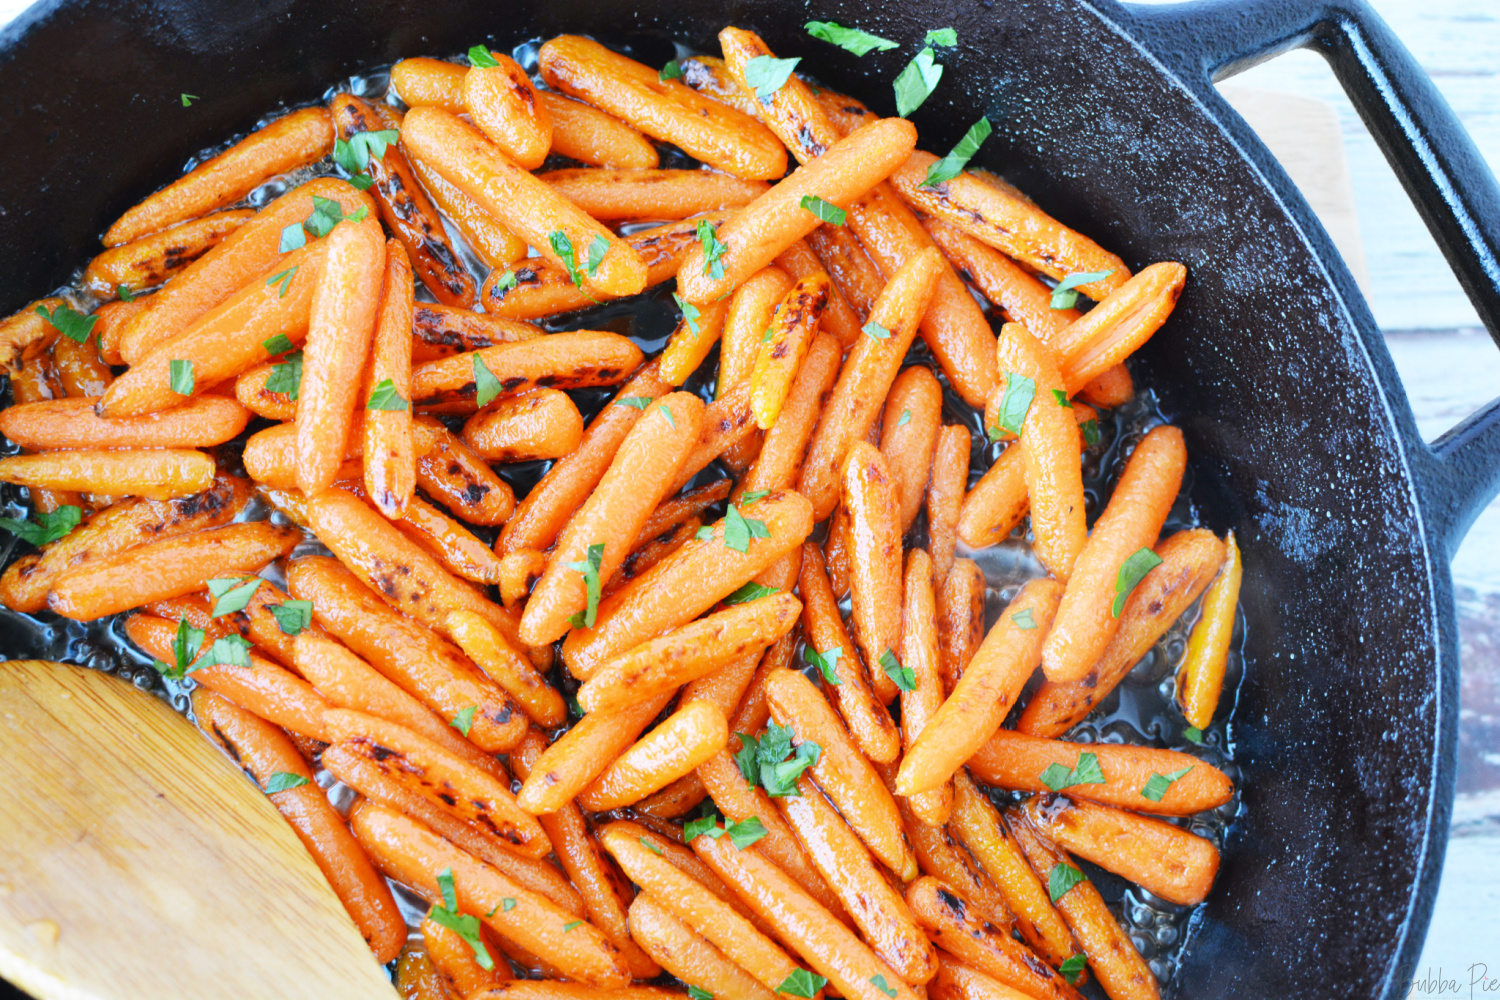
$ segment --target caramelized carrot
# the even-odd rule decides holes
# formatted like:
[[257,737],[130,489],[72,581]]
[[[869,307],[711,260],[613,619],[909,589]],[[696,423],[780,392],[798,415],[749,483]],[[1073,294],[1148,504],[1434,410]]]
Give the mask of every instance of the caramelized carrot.
[[882,703],[888,703],[899,691],[892,672],[899,673],[902,665],[892,662],[901,646],[902,568],[902,534],[895,482],[883,455],[873,445],[860,441],[850,446],[843,469],[843,507],[849,513],[850,575],[853,635],[871,672],[872,688]]
[[1204,599],[1199,618],[1192,631],[1178,676],[1178,699],[1188,723],[1202,730],[1210,724],[1218,703],[1238,611],[1238,598],[1242,573],[1240,553],[1232,530],[1225,538],[1225,561]]
[[845,227],[821,226],[806,238],[836,287],[850,304],[857,322],[864,323],[885,282],[879,270],[871,260],[855,235]]
[[147,449],[123,451],[68,451],[0,458],[0,482],[55,491],[73,491],[110,496],[137,496],[155,500],[164,500],[200,492],[207,489],[213,481],[215,470],[214,460],[201,452],[189,449]]
[[[364,470],[363,483],[367,496],[387,518],[401,518],[412,500],[415,488],[415,455],[411,425],[410,380],[412,339],[413,290],[409,257],[399,242],[392,240],[386,244],[383,299],[376,317],[371,355],[364,380],[363,458]],[[377,393],[383,391],[394,396],[377,402]]]
[[676,917],[651,896],[643,894],[632,902],[629,909],[629,926],[632,935],[653,959],[678,979],[714,996],[733,997],[743,1000],[775,1000],[774,994],[743,969],[725,956],[706,939]]
[[[488,545],[474,535],[469,529],[434,506],[414,496],[409,502],[400,520],[393,521],[397,528],[435,555],[456,576],[477,584],[493,584],[501,581],[501,567],[499,558]],[[337,485],[369,501],[369,495],[358,483],[344,482]]]
[[61,449],[176,449],[208,447],[229,441],[243,430],[252,414],[233,400],[220,396],[199,397],[171,410],[135,417],[108,419],[96,416],[93,408],[98,399],[83,398],[48,400],[11,406],[0,412],[0,433],[22,448],[42,450]]
[[934,565],[935,578],[940,588],[953,565],[961,511],[967,485],[970,454],[972,444],[970,432],[961,425],[944,425],[938,429],[933,453],[932,470],[926,493],[929,544]]
[[[543,384],[562,389],[614,384],[642,363],[641,350],[624,337],[606,332],[579,330],[495,346],[428,361],[414,367],[412,375],[413,402],[419,404],[458,402],[477,408],[477,380],[487,371],[497,395],[515,395]],[[505,376],[502,382],[496,372]]]
[[553,126],[552,150],[559,155],[598,167],[613,169],[651,169],[659,166],[659,156],[654,146],[636,130],[618,119],[588,104],[548,91],[540,91],[537,98],[551,118]]
[[761,336],[751,377],[752,403],[757,425],[764,431],[774,426],[827,305],[830,287],[827,275],[820,270],[798,281],[779,301],[772,315],[771,324]]
[[105,251],[91,261],[84,271],[83,287],[97,298],[114,299],[123,286],[128,292],[138,292],[163,284],[255,215],[253,210],[241,209],[216,213],[192,221],[184,222]]
[[931,370],[922,366],[913,366],[902,371],[893,383],[886,399],[880,434],[880,447],[896,483],[900,514],[900,526],[903,533],[910,528],[922,506],[933,464],[938,430],[941,424],[942,389]]
[[700,306],[683,303],[684,315],[678,323],[660,357],[660,368],[663,378],[672,385],[680,386],[697,370],[720,338],[729,303],[722,300]]
[[[821,320],[820,329],[837,337],[841,345],[846,348],[853,344],[861,331],[861,322],[839,288],[830,281],[826,311]],[[796,282],[820,272],[826,273],[823,264],[809,246],[807,241],[803,240],[793,244],[775,259],[775,265],[781,268]]]
[[494,525],[504,523],[515,508],[514,494],[510,486],[498,477],[478,454],[434,417],[422,416],[413,421],[414,445],[417,453],[416,482],[425,492],[471,524]]
[[405,154],[421,185],[445,217],[451,220],[478,257],[498,275],[527,256],[527,245],[524,239],[514,234],[464,191],[411,151],[403,141],[398,148]]
[[1054,346],[1061,361],[1062,376],[1071,395],[1119,364],[1149,338],[1172,312],[1186,279],[1186,269],[1179,263],[1167,262],[1151,265],[1116,289],[1095,308],[1056,336]]
[[796,374],[774,426],[768,430],[756,458],[737,487],[739,495],[761,489],[785,489],[794,487],[810,439],[837,374],[841,356],[837,341],[832,335],[819,333],[813,340]]
[[[944,694],[939,660],[932,560],[922,549],[912,549],[907,558],[904,582],[903,631],[900,661],[904,667],[912,672],[912,688],[901,692],[902,743],[908,754],[943,702]],[[936,826],[947,822],[952,803],[951,789],[944,783],[911,796],[913,811],[928,824]]]
[[521,396],[501,401],[470,418],[463,428],[463,439],[475,452],[489,462],[514,462],[561,458],[575,451],[581,441],[584,429],[583,420],[576,406],[568,395],[560,390],[541,387]]
[[24,357],[30,358],[48,346],[58,337],[58,331],[48,320],[39,315],[38,310],[45,309],[50,313],[58,307],[67,304],[62,298],[48,297],[30,303],[25,309],[0,321],[0,358],[13,377],[20,368]]
[[541,335],[543,330],[531,324],[434,303],[415,303],[412,319],[412,361],[418,363],[510,342],[530,339]]
[[604,221],[683,219],[700,213],[742,207],[770,188],[766,183],[710,171],[643,169],[632,170],[586,169],[561,169],[538,175],[561,194],[595,218]]
[[[463,996],[502,984],[509,977],[500,974],[500,968],[492,959],[488,969],[480,965],[474,948],[456,931],[435,921],[430,911],[419,926],[430,962],[457,992]],[[487,936],[480,930],[481,942]]]
[[586,787],[624,750],[630,746],[672,699],[671,693],[650,698],[613,713],[588,713],[570,728],[539,757],[517,795],[517,801],[522,808],[535,815],[555,812],[569,802]]
[[502,53],[492,53],[493,66],[474,66],[464,75],[461,91],[464,108],[480,131],[519,166],[526,170],[535,170],[542,165],[552,144],[552,123],[547,108],[540,103],[537,92],[525,70],[510,57]]
[[1078,390],[1076,398],[1097,407],[1104,408],[1116,408],[1124,405],[1134,398],[1134,383],[1127,368],[1122,364],[1118,364],[1105,370]]
[[456,610],[449,616],[446,626],[448,633],[479,666],[514,699],[533,720],[544,726],[557,727],[566,721],[566,707],[560,694],[512,645],[503,633],[487,619],[472,611]]
[[578,797],[579,806],[591,812],[602,812],[632,804],[683,776],[722,749],[728,740],[727,720],[720,709],[704,701],[690,701],[609,765]]

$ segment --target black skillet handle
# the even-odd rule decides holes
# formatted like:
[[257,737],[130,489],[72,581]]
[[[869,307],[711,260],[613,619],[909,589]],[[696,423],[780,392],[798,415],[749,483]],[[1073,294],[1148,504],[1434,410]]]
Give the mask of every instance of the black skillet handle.
[[[1492,172],[1432,82],[1382,20],[1361,0],[1201,0],[1161,6],[1128,5],[1131,20],[1152,39],[1152,49],[1190,84],[1206,91],[1211,83],[1296,47],[1311,47],[1323,54],[1425,221],[1493,339],[1500,345],[1500,189]],[[1435,536],[1446,544],[1450,557],[1483,507],[1500,489],[1500,399],[1494,400],[1415,457],[1424,513]]]

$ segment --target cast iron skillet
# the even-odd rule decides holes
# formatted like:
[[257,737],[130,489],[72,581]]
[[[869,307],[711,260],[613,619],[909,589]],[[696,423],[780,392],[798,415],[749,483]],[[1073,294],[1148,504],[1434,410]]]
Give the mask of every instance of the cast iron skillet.
[[[178,175],[183,160],[208,142],[246,129],[276,103],[312,101],[333,81],[406,55],[454,53],[485,40],[503,47],[564,31],[588,31],[658,64],[671,57],[670,37],[713,52],[716,28],[730,22],[758,30],[781,55],[804,54],[813,73],[893,114],[890,83],[928,28],[954,25],[962,41],[935,96],[915,116],[925,147],[942,153],[983,113],[997,125],[979,159],[1136,267],[1165,258],[1186,262],[1191,278],[1176,313],[1139,358],[1139,371],[1189,437],[1194,497],[1214,530],[1235,529],[1245,550],[1246,673],[1232,730],[1243,775],[1244,811],[1227,840],[1223,867],[1176,986],[1184,997],[1399,996],[1418,954],[1440,874],[1452,797],[1458,665],[1448,558],[1479,509],[1500,486],[1500,405],[1492,404],[1429,448],[1422,441],[1370,313],[1331,242],[1280,168],[1208,82],[1292,46],[1315,46],[1327,55],[1437,237],[1492,334],[1500,333],[1500,200],[1493,177],[1431,84],[1362,0],[1234,0],[1134,9],[1106,0],[942,0],[874,5],[862,0],[516,0],[503,6],[404,0],[63,0],[36,6],[0,38],[0,314],[59,284],[98,248],[98,233],[136,200]],[[800,26],[811,17],[858,25],[903,42],[903,50],[858,59],[807,38]],[[12,627],[0,647],[13,655],[31,641]],[[202,98],[184,110],[180,93]]]

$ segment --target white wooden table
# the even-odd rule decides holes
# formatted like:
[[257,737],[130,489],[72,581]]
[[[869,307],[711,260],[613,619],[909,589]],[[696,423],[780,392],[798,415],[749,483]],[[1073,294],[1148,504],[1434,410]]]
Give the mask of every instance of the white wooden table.
[[[1299,50],[1225,82],[1224,91],[1279,156],[1324,221],[1360,281],[1404,379],[1422,432],[1430,440],[1500,392],[1500,357],[1419,218],[1320,56]],[[1461,716],[1460,792],[1442,888],[1418,974],[1455,980],[1462,987],[1410,992],[1412,999],[1467,996],[1474,963],[1488,963],[1490,976],[1500,975],[1500,557],[1500,505],[1497,501],[1481,517],[1455,559],[1464,676]],[[1500,0],[1370,0],[1433,78],[1490,163],[1500,171]],[[28,6],[24,0],[0,0],[0,27]]]

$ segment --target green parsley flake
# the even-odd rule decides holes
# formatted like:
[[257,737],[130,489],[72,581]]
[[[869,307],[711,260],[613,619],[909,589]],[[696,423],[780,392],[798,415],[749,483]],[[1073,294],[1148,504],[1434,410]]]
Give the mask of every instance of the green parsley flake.
[[513,269],[507,269],[495,282],[492,287],[492,291],[499,293],[503,299],[503,293],[517,287],[517,277]]
[[81,522],[82,509],[75,505],[64,505],[51,512],[36,510],[31,513],[36,522],[9,518],[0,518],[0,527],[35,546],[40,547],[65,537]]
[[1173,784],[1184,777],[1195,767],[1191,765],[1166,775],[1153,772],[1145,785],[1141,789],[1142,796],[1154,802],[1160,802]]
[[396,389],[391,379],[384,379],[373,387],[367,404],[367,410],[384,411],[405,411],[409,409],[409,402],[402,397]]
[[657,410],[674,430],[676,429],[675,419],[668,404],[662,403],[657,408]]
[[1035,395],[1036,387],[1033,379],[1016,373],[1005,372],[1006,387],[1001,399],[997,415],[997,424],[990,432],[992,438],[999,439],[1001,431],[1007,431],[1018,436],[1021,432],[1024,422]]
[[742,586],[723,599],[722,604],[729,606],[747,603],[778,593],[778,589],[760,584],[752,580]]
[[1088,447],[1093,447],[1098,445],[1101,439],[1098,421],[1097,419],[1092,418],[1080,424],[1080,429],[1083,435],[1085,442]]
[[267,286],[273,286],[280,284],[279,298],[283,298],[287,295],[292,280],[301,265],[295,265],[290,268],[273,275],[265,281]]
[[249,654],[250,644],[245,638],[237,634],[231,634],[216,639],[206,654],[202,655],[186,672],[190,673],[203,667],[218,665],[226,665],[246,667],[250,666]]
[[661,847],[642,836],[638,838],[640,844],[658,856],[661,856],[665,853]]
[[1197,727],[1189,726],[1184,729],[1183,733],[1183,737],[1192,743],[1200,745],[1203,743],[1203,735],[1202,730]]
[[935,187],[948,181],[959,175],[992,132],[992,125],[987,118],[982,118],[973,124],[952,150],[944,157],[931,165],[921,187]]
[[692,984],[688,984],[688,994],[689,1000],[714,1000],[714,994],[707,990]]
[[262,348],[270,355],[279,355],[294,349],[293,343],[283,334],[277,334],[262,341]]
[[700,310],[677,293],[673,293],[672,297],[682,313],[683,321],[694,335],[699,334],[701,330],[698,321],[701,315]]
[[128,303],[133,302],[136,296],[127,284],[121,284],[117,286],[117,295],[121,301]]
[[653,401],[653,397],[641,396],[636,396],[632,397],[625,397],[615,401],[614,405],[619,406],[635,408],[639,410],[643,410],[650,406]]
[[898,990],[889,983],[882,974],[877,974],[868,981],[888,997],[895,998],[898,994]]
[[803,657],[805,661],[819,670],[825,682],[832,686],[838,686],[842,683],[836,673],[836,665],[844,651],[839,647],[833,647],[826,651],[816,652],[811,645],[803,647]]
[[771,494],[771,490],[762,490],[747,491],[740,499],[740,506],[742,507],[750,505],[763,498]]
[[239,612],[245,608],[264,580],[259,577],[253,577],[247,580],[240,578],[215,578],[207,581],[207,586],[215,601],[211,615],[212,619]]
[[744,517],[736,505],[731,505],[726,512],[724,520],[724,545],[729,549],[747,554],[751,538],[769,538],[770,534],[763,520]]
[[1097,755],[1091,752],[1086,752],[1079,755],[1076,765],[1071,770],[1058,763],[1050,764],[1039,777],[1043,784],[1056,792],[1077,785],[1094,785],[1105,784],[1106,780],[1099,765]]
[[455,932],[468,944],[481,968],[488,970],[494,968],[494,962],[481,938],[479,920],[475,916],[458,912],[455,888],[451,868],[445,868],[436,877],[445,905],[432,907],[428,915],[434,922]]
[[491,372],[480,353],[476,352],[472,356],[472,368],[475,386],[475,401],[477,406],[484,407],[498,397],[502,390],[501,383]]
[[306,243],[306,232],[302,223],[294,223],[282,228],[279,244],[279,252],[283,254],[304,247]]
[[496,68],[501,65],[494,57],[489,49],[482,45],[474,45],[468,51],[468,56],[472,66],[482,68]]
[[589,245],[588,249],[586,269],[589,276],[594,277],[608,252],[609,248],[609,241],[602,235],[596,235]]
[[579,572],[583,577],[587,592],[587,605],[585,610],[577,613],[570,618],[570,622],[574,628],[586,627],[591,629],[595,624],[600,596],[601,584],[599,572],[605,545],[601,543],[594,543],[587,546],[585,560],[563,563],[564,567]]
[[1066,275],[1053,290],[1049,307],[1054,310],[1064,310],[1073,308],[1076,304],[1079,293],[1075,290],[1078,286],[1104,280],[1115,272],[1111,269],[1106,271],[1077,273]]
[[195,384],[193,360],[173,359],[169,363],[169,388],[175,393],[186,396],[193,393]]
[[98,315],[85,316],[66,304],[59,304],[49,313],[45,307],[38,305],[34,311],[62,335],[80,344],[86,342],[98,320]]
[[894,89],[899,117],[905,118],[920,107],[936,88],[943,74],[943,66],[937,63],[933,49],[929,46],[921,49],[902,71],[894,82]]
[[903,427],[910,423],[911,419],[911,413],[909,409],[904,409],[900,415],[897,422],[896,427],[899,428]]
[[721,259],[728,249],[726,244],[719,240],[713,224],[705,219],[700,219],[696,225],[696,236],[704,253],[704,266],[703,273],[715,280],[721,280],[724,276],[724,270]]
[[1081,952],[1072,955],[1058,967],[1059,974],[1071,985],[1076,985],[1087,963],[1087,956]]
[[1163,561],[1150,548],[1141,548],[1127,558],[1118,571],[1116,583],[1116,594],[1111,609],[1112,618],[1118,619],[1130,594],[1147,574]]
[[728,824],[725,831],[729,836],[732,844],[739,850],[744,850],[770,833],[757,816],[752,816],[743,820]]
[[666,63],[659,72],[659,81],[663,83],[669,80],[683,77],[684,72],[680,64],[677,60],[673,60]]
[[1057,902],[1077,885],[1088,880],[1086,876],[1077,868],[1063,862],[1054,866],[1048,875],[1048,886],[1050,898],[1053,903]]
[[1027,608],[1011,616],[1011,619],[1019,630],[1034,630],[1038,627],[1034,617],[1033,609]]
[[308,779],[300,775],[283,771],[277,771],[270,775],[264,787],[264,793],[268,795],[303,786],[309,783]]
[[185,108],[187,107],[191,107],[193,101],[200,99],[198,95],[192,95],[185,93],[181,93],[180,96],[181,106]]
[[887,340],[891,335],[891,331],[875,321],[871,321],[866,323],[862,329],[865,334],[875,340]]
[[576,920],[563,924],[563,930],[564,933],[570,932],[575,929],[583,925],[584,922],[580,920]]
[[1052,389],[1051,392],[1058,405],[1064,408],[1073,409],[1073,405],[1064,390],[1060,389]]
[[264,388],[268,392],[285,394],[292,401],[296,401],[299,396],[304,357],[303,352],[297,351],[285,356],[282,362],[272,366]]
[[747,84],[754,89],[759,100],[764,104],[769,104],[774,95],[785,85],[801,58],[780,59],[766,55],[752,58],[744,66],[744,77]]
[[941,47],[955,47],[957,43],[956,29],[949,27],[938,29],[932,29],[927,32],[924,39],[924,44]]
[[915,690],[916,685],[914,672],[912,668],[902,666],[893,651],[888,648],[880,656],[878,661],[884,672],[897,686],[900,690],[908,692]]
[[295,636],[311,625],[313,607],[311,601],[297,600],[287,600],[277,604],[273,604],[268,607],[280,630],[286,635]]
[[783,993],[789,996],[805,998],[813,998],[829,981],[824,977],[804,969],[798,968],[788,975],[777,988],[777,993]]
[[854,28],[847,28],[832,22],[810,21],[805,24],[806,31],[815,38],[834,44],[859,57],[874,51],[886,51],[900,48],[897,42]]
[[813,195],[804,195],[800,202],[800,207],[813,215],[822,222],[837,226],[844,225],[846,218],[846,211],[823,198]]
[[470,705],[459,711],[449,725],[457,730],[466,737],[469,735],[478,706]]

